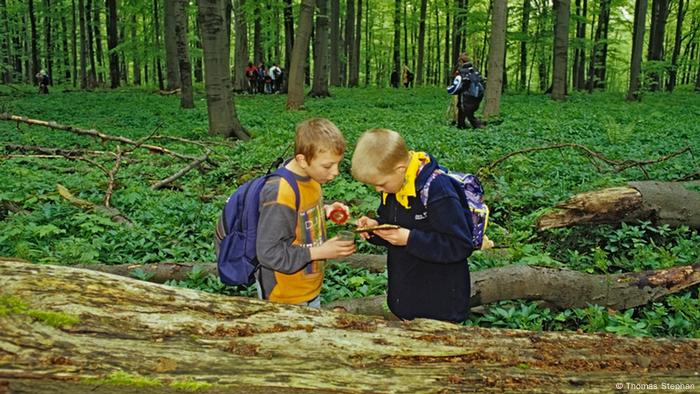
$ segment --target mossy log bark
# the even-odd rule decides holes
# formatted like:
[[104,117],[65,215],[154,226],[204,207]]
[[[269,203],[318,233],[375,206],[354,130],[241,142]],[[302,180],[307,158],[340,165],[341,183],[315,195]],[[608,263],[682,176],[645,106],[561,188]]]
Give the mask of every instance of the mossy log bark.
[[431,392],[497,391],[518,392],[614,392],[616,383],[632,382],[684,384],[685,391],[692,392],[700,385],[700,340],[679,340],[557,333],[470,328],[429,320],[401,322],[218,295],[169,287],[93,271],[4,260],[0,266],[0,392],[69,393],[176,393],[194,387],[203,393],[245,392],[249,393],[270,392]]
[[655,224],[660,225],[680,226],[685,225],[695,229],[700,229],[700,194],[697,190],[700,186],[700,181],[678,183],[670,182],[644,181],[646,182],[630,182],[628,186],[611,188],[579,194],[556,206],[554,210],[541,216],[538,221],[537,226],[538,230],[543,230],[576,225],[597,224],[611,224],[623,222],[633,222],[639,220],[648,220]]
[[[617,310],[626,309],[646,304],[668,295],[700,283],[700,262],[698,264],[651,271],[604,275],[593,275],[572,270],[523,265],[512,265],[478,271],[471,274],[472,286],[471,306],[474,307],[505,300],[522,299],[546,301],[551,307],[562,308],[584,307],[589,304],[596,304]],[[173,279],[184,280],[196,265],[205,273],[217,275],[216,264],[165,263],[120,265],[84,265],[80,267],[134,278],[135,270],[140,269],[150,277],[149,281],[160,283]],[[384,297],[366,297],[357,299],[338,301],[328,306],[332,307],[341,306],[351,312],[389,317],[392,315],[384,308]],[[375,272],[382,272],[386,266],[386,255],[354,255],[342,260],[330,260],[331,264],[345,263],[355,267],[368,269]]]

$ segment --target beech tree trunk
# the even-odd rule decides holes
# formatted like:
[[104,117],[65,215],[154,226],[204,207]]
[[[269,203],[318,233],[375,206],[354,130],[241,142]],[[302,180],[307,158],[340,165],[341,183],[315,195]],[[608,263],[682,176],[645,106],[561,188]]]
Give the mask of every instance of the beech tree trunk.
[[[113,89],[118,88],[120,79],[119,62],[119,54],[115,49],[119,43],[119,39],[117,27],[117,0],[106,0],[107,22],[107,31],[108,53],[110,76],[110,87]],[[67,57],[67,51],[65,55]]]
[[488,61],[488,78],[486,86],[484,111],[483,109],[484,119],[488,120],[490,117],[499,116],[500,112],[500,101],[502,90],[506,34],[507,18],[507,0],[493,0],[493,9]]
[[663,225],[678,226],[685,225],[695,229],[700,229],[700,194],[690,188],[700,186],[700,181],[680,183],[668,182],[644,181],[646,182],[630,182],[627,186],[611,188],[579,194],[556,206],[557,209],[543,215],[539,218],[537,226],[539,230],[577,225],[609,223],[634,222],[640,220],[649,220],[656,225]]
[[[601,305],[611,309],[620,310],[641,306],[700,283],[700,264],[682,266],[652,271],[626,273],[610,275],[594,275],[566,269],[556,269],[537,266],[513,265],[471,272],[472,291],[470,304],[472,308],[500,301],[521,299],[544,301],[549,305],[559,309],[584,307],[590,304]],[[162,263],[108,265],[104,264],[81,265],[76,267],[134,278],[137,270],[148,276],[150,282],[163,283],[169,280],[184,280],[195,267],[204,275],[208,274],[217,275],[216,264],[176,263]],[[378,296],[337,301],[324,306],[330,308],[341,306],[354,313],[376,315],[388,317],[393,316],[384,307],[386,296]],[[342,260],[330,260],[330,264],[342,263],[376,272],[383,272],[386,267],[386,255],[354,255]]]
[[176,14],[177,0],[166,0],[164,3],[165,12],[164,13],[164,19],[166,63],[166,86],[168,90],[174,90],[180,87],[179,63],[178,56],[178,47],[176,34]]
[[328,12],[328,0],[317,0],[318,12],[316,18],[316,29],[314,39],[314,72],[313,85],[310,94],[313,97],[326,97],[330,96],[328,78],[329,23]]
[[289,73],[288,94],[286,108],[289,110],[297,110],[302,108],[304,103],[304,84],[305,76],[304,67],[308,52],[309,42],[312,28],[315,0],[302,0],[300,7],[300,11],[299,24],[292,54]]
[[331,85],[336,87],[341,86],[339,47],[340,35],[340,4],[339,0],[330,0],[330,81]]
[[201,32],[205,69],[205,87],[207,99],[207,106],[210,134],[216,134],[246,140],[250,138],[238,119],[236,113],[232,93],[229,63],[230,44],[229,35],[229,29],[226,25],[228,8],[224,0],[198,0],[198,19]]
[[174,4],[175,12],[174,19],[175,29],[176,51],[178,63],[178,75],[180,79],[179,85],[181,89],[180,95],[181,99],[180,108],[194,108],[192,77],[192,69],[189,52],[188,33],[188,14],[189,0],[171,0]]
[[570,0],[554,0],[555,21],[554,34],[553,57],[553,75],[552,92],[551,96],[553,100],[561,101],[565,100],[566,96],[568,81],[567,75],[568,67],[568,34],[569,26],[570,4]]
[[648,1],[646,0],[636,0],[633,30],[633,43],[631,56],[630,75],[630,81],[627,96],[627,101],[634,101],[640,99],[639,93],[641,86],[640,80],[642,57],[645,29],[646,14]]
[[697,372],[700,368],[700,341],[620,337],[609,334],[594,335],[471,328],[421,318],[407,323],[386,320],[174,288],[63,266],[37,265],[5,260],[0,266],[0,303],[3,308],[0,323],[0,388],[10,392],[55,393],[132,393],[146,388],[151,393],[174,393],[195,385],[203,393],[247,392],[407,392],[458,391],[557,392],[614,392],[616,383],[630,382],[630,376],[643,376],[644,383],[673,383],[691,391],[698,383]]
[[248,54],[248,47],[247,22],[245,16],[245,0],[234,0],[234,14],[235,36],[234,72],[232,77],[233,81],[233,89],[238,92],[248,91],[248,80],[245,74],[245,68],[250,60]]

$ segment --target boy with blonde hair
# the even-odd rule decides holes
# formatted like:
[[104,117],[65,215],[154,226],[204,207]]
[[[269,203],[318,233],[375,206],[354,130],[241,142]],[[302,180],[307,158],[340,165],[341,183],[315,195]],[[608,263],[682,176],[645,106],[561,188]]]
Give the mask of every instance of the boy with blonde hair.
[[[321,186],[338,176],[338,165],[345,151],[345,140],[339,129],[329,120],[321,118],[310,118],[296,125],[294,157],[283,165],[294,175],[299,193],[298,211],[295,190],[283,177],[271,177],[262,188],[260,196],[259,217],[256,244],[257,257],[260,269],[255,273],[259,297],[275,302],[320,307],[319,297],[324,273],[324,260],[349,256],[355,251],[354,241],[342,241],[337,238],[326,239],[325,219],[332,210],[338,208],[348,211],[347,206],[338,202],[324,206]],[[216,231],[218,242],[226,235],[221,219]]]
[[470,298],[470,281],[467,257],[472,253],[471,219],[465,214],[463,197],[448,176],[435,176],[429,186],[430,192],[425,206],[420,199],[420,193],[427,180],[438,168],[437,159],[424,152],[409,151],[403,138],[395,131],[384,129],[374,129],[364,132],[357,143],[352,159],[352,175],[358,180],[374,187],[382,196],[376,220],[364,216],[356,222],[361,227],[388,224],[399,225],[398,229],[384,229],[360,234],[363,238],[374,244],[388,247],[387,269],[388,273],[388,306],[395,315],[403,319],[426,318],[456,322],[461,322],[467,318]]

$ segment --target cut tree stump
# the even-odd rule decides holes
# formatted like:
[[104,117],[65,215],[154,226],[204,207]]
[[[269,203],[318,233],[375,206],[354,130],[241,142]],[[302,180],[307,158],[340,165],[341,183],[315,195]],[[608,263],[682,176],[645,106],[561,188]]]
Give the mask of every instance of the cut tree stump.
[[401,322],[212,294],[139,281],[94,271],[5,260],[0,265],[0,392],[25,393],[183,393],[185,387],[198,387],[200,393],[323,392],[513,392],[614,392],[618,383],[673,384],[682,386],[673,392],[696,392],[700,384],[700,340],[629,338],[607,334],[590,335],[568,332],[535,332],[472,328],[423,319]]
[[648,220],[657,225],[679,226],[684,225],[694,229],[700,229],[700,191],[700,181],[686,182],[668,182],[644,181],[642,182],[629,182],[628,186],[610,188],[578,194],[566,201],[557,205],[554,210],[543,215],[538,220],[537,227],[540,231],[548,229],[572,226],[576,225],[629,223],[641,220]]

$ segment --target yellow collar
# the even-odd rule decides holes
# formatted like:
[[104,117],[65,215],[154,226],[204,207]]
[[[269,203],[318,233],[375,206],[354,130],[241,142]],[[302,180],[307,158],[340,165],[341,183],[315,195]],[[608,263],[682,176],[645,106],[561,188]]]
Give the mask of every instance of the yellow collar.
[[[421,168],[430,162],[429,156],[424,152],[417,152],[409,151],[410,158],[405,173],[403,187],[394,195],[398,203],[407,209],[409,209],[408,202],[408,198],[416,196],[415,180]],[[386,204],[387,193],[382,193],[382,198],[383,204]]]

